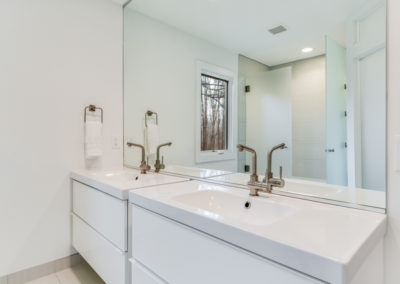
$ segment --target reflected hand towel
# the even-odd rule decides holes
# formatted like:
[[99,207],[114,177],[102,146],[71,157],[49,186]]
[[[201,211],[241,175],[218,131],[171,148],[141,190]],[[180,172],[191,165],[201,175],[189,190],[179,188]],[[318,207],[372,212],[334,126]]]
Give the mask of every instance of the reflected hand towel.
[[159,138],[158,125],[150,123],[150,124],[147,125],[146,132],[147,151],[148,155],[151,155],[156,153],[157,146],[159,145]]

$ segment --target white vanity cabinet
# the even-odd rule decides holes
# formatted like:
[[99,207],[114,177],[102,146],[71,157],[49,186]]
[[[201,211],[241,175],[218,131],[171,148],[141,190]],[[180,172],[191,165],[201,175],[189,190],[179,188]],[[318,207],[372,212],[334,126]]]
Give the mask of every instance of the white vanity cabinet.
[[325,283],[318,280],[292,270],[227,243],[184,225],[178,223],[137,206],[133,206],[132,212],[133,220],[133,232],[132,236],[133,248],[133,270],[139,270],[138,276],[132,278],[132,284],[157,284],[162,283],[185,284],[212,284],[227,283],[231,284],[240,283],[263,284],[268,283],[281,284],[296,283],[300,284],[317,283]]
[[186,182],[130,191],[132,234],[132,265],[139,273],[132,278],[132,284],[151,283],[193,284],[248,283],[300,284],[311,283],[356,284],[383,284],[383,238],[386,228],[386,216],[383,214],[323,204],[280,196],[263,194],[257,197],[250,197],[247,190],[197,181]]
[[122,251],[127,251],[128,249],[127,239],[128,211],[128,205],[127,200],[121,200],[109,195],[89,186],[83,184],[73,180],[72,185],[73,191],[72,195],[73,201],[72,208],[73,213],[89,224],[97,231],[103,235],[107,239],[115,246]]
[[160,278],[137,261],[135,261],[132,257],[130,260],[132,264],[132,279],[132,283],[149,284],[166,284],[166,282]]
[[126,284],[131,282],[131,268],[129,260],[131,255],[130,238],[130,218],[128,200],[130,190],[163,184],[187,181],[187,179],[151,173],[144,175],[133,169],[124,169],[117,171],[75,171],[71,172],[72,194],[72,245],[107,284]]
[[76,181],[72,181],[72,194],[73,198],[72,209],[72,243],[74,247],[103,279],[107,283],[121,284],[125,282],[129,272],[128,257],[128,247],[127,243],[128,233],[128,204],[127,200],[121,200],[100,191],[96,189]]

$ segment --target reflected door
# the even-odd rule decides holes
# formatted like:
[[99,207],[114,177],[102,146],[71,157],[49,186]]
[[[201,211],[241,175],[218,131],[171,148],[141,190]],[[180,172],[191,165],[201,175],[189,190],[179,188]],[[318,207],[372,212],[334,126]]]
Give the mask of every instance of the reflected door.
[[361,186],[368,189],[385,190],[385,163],[386,135],[385,122],[386,118],[385,77],[385,49],[380,49],[359,61],[360,91],[360,119],[361,127],[360,131],[361,153]]
[[326,151],[326,179],[327,183],[331,184],[347,186],[348,182],[347,173],[347,153],[346,116],[347,116],[346,105],[346,49],[335,41],[326,36],[325,40],[326,50]]
[[[286,67],[276,70],[263,72],[256,76],[246,77],[246,85],[250,85],[250,91],[246,95],[246,144],[257,151],[257,158],[258,174],[264,175],[267,167],[267,153],[270,148],[275,145],[284,142],[289,148],[274,152],[272,170],[275,175],[279,175],[279,166],[283,165],[283,173],[284,177],[292,177],[292,126],[291,103],[291,86],[292,74],[291,67]],[[251,164],[250,156],[247,154],[247,164]]]
[[355,15],[351,16],[348,21],[347,38],[347,47],[349,90],[348,109],[351,109],[348,126],[349,148],[348,154],[349,176],[349,185],[352,186],[378,190],[384,190],[386,186],[386,63],[386,6],[384,0],[376,0],[360,8]]

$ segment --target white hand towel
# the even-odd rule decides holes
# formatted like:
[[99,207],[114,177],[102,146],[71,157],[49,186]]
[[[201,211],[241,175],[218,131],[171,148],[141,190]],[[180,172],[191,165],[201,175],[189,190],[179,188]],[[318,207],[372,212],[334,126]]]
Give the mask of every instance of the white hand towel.
[[87,121],[85,124],[85,154],[87,159],[97,158],[98,157],[102,156],[102,123],[99,121]]
[[150,155],[157,153],[156,152],[157,147],[159,144],[159,138],[158,125],[151,123],[150,122],[147,126],[146,130],[146,134],[147,154]]

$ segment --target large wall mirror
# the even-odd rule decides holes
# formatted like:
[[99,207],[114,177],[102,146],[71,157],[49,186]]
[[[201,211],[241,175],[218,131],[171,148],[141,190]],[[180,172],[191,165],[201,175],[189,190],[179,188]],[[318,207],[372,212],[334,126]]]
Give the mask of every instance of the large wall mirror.
[[[257,152],[257,173],[261,178],[266,174],[268,150],[275,145],[285,142],[285,147],[273,153],[271,171],[278,177],[281,167],[286,186],[275,191],[385,209],[386,168],[386,4],[384,0],[338,0],[332,1],[310,0],[299,1],[295,0],[133,0],[124,9],[124,141],[146,145],[146,158],[152,169],[158,163],[161,172],[173,173],[241,185],[246,185],[253,170],[252,154],[238,151],[237,144],[244,144]],[[141,162],[140,150],[124,146],[124,161],[126,165],[138,167]],[[162,147],[156,146],[170,142]]]

